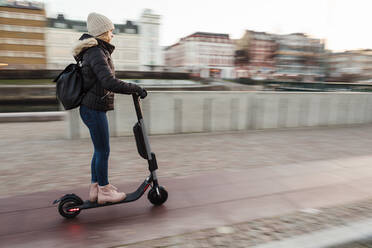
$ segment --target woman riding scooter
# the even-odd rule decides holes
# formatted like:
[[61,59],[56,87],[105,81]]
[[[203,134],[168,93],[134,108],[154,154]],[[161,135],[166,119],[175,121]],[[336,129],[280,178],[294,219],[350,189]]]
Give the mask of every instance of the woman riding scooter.
[[118,192],[117,188],[108,182],[108,160],[110,151],[108,122],[106,112],[114,109],[114,93],[129,94],[138,94],[143,100],[147,95],[146,90],[135,84],[125,82],[115,77],[113,62],[111,56],[115,47],[110,43],[113,37],[114,24],[106,17],[97,13],[90,13],[87,20],[87,24],[88,34],[83,34],[79,40],[78,44],[73,48],[73,55],[76,60],[82,59],[82,71],[84,83],[84,88],[87,92],[82,101],[80,108],[80,115],[82,120],[89,130],[94,149],[91,165],[91,182],[89,192],[89,201],[101,204],[109,202],[115,203],[124,200],[127,195],[123,192]]

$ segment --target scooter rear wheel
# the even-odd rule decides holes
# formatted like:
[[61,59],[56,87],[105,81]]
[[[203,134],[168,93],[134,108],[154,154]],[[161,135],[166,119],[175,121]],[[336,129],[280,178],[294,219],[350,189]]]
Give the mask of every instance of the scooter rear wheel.
[[82,200],[79,198],[73,197],[69,197],[67,198],[66,198],[59,203],[59,207],[58,208],[59,212],[63,217],[69,219],[74,218],[82,211],[80,210],[68,211],[68,207],[69,208],[80,205],[82,204]]
[[168,197],[168,192],[163,188],[165,187],[159,186],[158,189],[160,194],[158,194],[157,190],[154,188],[151,189],[148,194],[148,200],[153,204],[158,206],[163,204],[167,199]]

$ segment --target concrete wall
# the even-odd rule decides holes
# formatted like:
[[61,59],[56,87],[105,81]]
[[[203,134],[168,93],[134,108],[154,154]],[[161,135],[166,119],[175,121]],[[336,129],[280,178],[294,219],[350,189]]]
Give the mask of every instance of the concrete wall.
[[[321,126],[359,124],[372,122],[372,94],[366,93],[309,93],[287,92],[214,92],[209,91],[201,92],[151,92],[148,97],[142,101],[142,106],[145,123],[149,134],[161,134],[245,130]],[[108,112],[111,135],[116,136],[132,135],[132,128],[136,121],[136,117],[131,96],[115,94],[115,111]],[[68,138],[89,137],[88,130],[81,121],[77,109],[67,113]]]

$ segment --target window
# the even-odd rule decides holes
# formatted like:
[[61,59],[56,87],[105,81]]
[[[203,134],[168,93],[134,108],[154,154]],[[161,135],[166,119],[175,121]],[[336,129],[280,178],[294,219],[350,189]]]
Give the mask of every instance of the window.
[[130,34],[135,34],[136,32],[136,30],[132,28],[126,28],[124,32]]
[[40,33],[44,33],[44,28],[38,27],[28,27],[24,26],[8,25],[1,25],[0,23],[0,30],[8,31],[19,32],[25,32]]
[[44,58],[45,56],[46,55],[42,52],[32,52],[14,51],[0,51],[0,56],[11,57],[22,57],[39,58]]
[[[87,30],[86,26],[78,25],[73,25],[73,29],[78,31],[81,32],[86,32]],[[67,25],[65,24],[66,27],[64,28],[67,28]]]
[[44,21],[45,19],[46,18],[42,15],[32,14],[20,13],[12,12],[0,11],[0,17],[5,18],[23,19],[30,20],[39,20]]
[[67,28],[67,24],[66,23],[62,23],[56,22],[55,24],[54,22],[54,27],[57,28]]
[[28,45],[41,45],[41,46],[45,45],[45,42],[42,40],[26,39],[22,39],[4,38],[0,38],[0,44],[11,44]]

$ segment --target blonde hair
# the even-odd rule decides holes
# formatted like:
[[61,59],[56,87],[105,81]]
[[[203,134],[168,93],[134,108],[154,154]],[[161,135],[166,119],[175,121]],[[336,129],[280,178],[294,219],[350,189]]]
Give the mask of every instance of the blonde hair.
[[96,38],[98,38],[107,42],[110,40],[109,33],[109,31],[108,31],[104,33],[99,35],[100,36],[96,36]]

